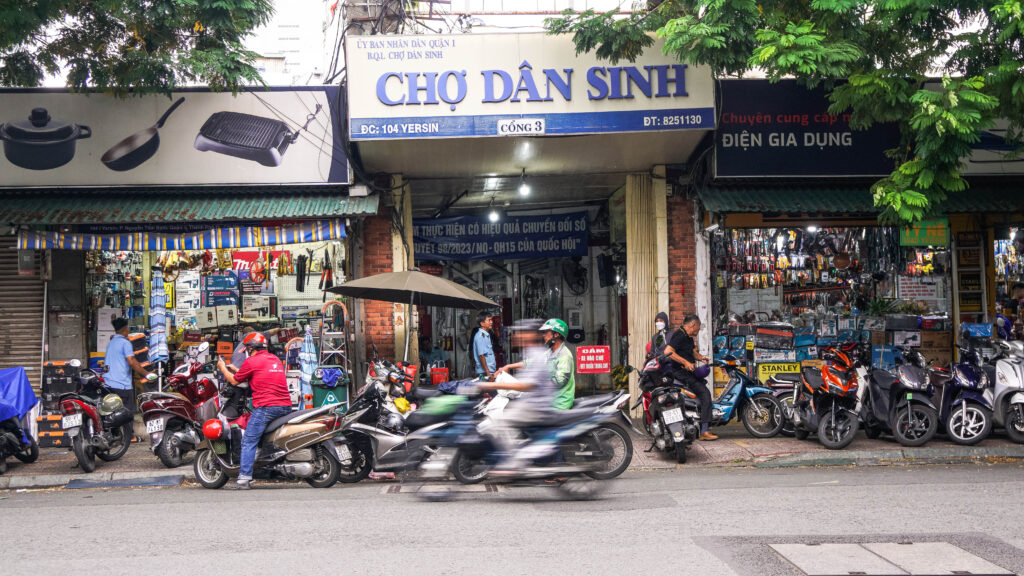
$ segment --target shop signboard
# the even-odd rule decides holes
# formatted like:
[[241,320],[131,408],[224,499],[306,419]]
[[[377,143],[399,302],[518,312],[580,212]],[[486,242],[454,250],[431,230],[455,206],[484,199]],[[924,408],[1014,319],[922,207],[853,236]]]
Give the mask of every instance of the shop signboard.
[[934,246],[943,247],[948,245],[949,241],[949,229],[948,218],[922,220],[910,226],[902,227],[900,231],[900,246]]
[[663,41],[658,39],[634,62],[608,63],[591,52],[577,53],[572,36],[526,33],[393,36],[348,36],[345,47],[348,82],[350,136],[352,140],[527,136],[708,129],[715,128],[713,81],[709,67],[679,62],[674,56],[662,54]]
[[496,222],[491,222],[486,215],[478,215],[436,219],[420,219],[413,222],[414,249],[417,259],[428,261],[451,261],[505,259],[525,259],[585,256],[588,251],[588,229],[589,220],[587,211],[570,213],[516,216],[507,216]]
[[720,119],[716,132],[715,167],[717,177],[816,177],[877,176],[889,175],[894,167],[892,161],[885,156],[884,151],[899,145],[899,134],[896,124],[876,125],[864,131],[855,131],[849,126],[850,114],[833,114],[827,111],[830,104],[823,88],[809,90],[793,80],[778,81],[733,79],[720,81]]
[[580,374],[585,374],[608,373],[611,371],[611,355],[610,346],[604,345],[594,345],[592,346],[578,346],[576,349],[576,372]]
[[801,364],[797,362],[787,362],[783,363],[763,363],[757,365],[757,380],[763,383],[768,381],[772,375],[787,373],[799,373],[801,368]]
[[0,159],[0,187],[91,187],[213,185],[349,184],[352,178],[343,143],[340,87],[332,86],[245,88],[236,95],[199,88],[175,90],[170,97],[159,95],[120,98],[104,93],[70,93],[64,89],[0,89],[0,135],[5,143],[4,159]]

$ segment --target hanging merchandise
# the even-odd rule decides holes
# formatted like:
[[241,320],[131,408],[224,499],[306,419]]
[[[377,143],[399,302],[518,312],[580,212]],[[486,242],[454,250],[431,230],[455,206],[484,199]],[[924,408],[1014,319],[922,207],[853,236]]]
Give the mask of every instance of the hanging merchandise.
[[333,270],[329,253],[329,249],[325,247],[322,262],[322,268],[320,280],[318,287],[323,293],[324,302],[326,302],[326,291],[330,288],[334,286],[333,279]]
[[251,266],[249,271],[250,281],[256,284],[261,284],[267,280],[267,268],[262,249],[261,249],[258,256]]
[[305,255],[300,255],[296,257],[295,263],[296,283],[296,292],[304,292],[307,275],[308,257]]

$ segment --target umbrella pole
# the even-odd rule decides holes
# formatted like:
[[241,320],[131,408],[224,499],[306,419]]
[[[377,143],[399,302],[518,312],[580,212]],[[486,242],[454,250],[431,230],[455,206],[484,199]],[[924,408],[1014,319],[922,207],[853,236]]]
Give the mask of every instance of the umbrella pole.
[[411,311],[413,303],[413,297],[414,296],[410,295],[410,301],[407,309],[406,326],[406,333],[404,354],[404,358],[403,362],[408,362],[408,354],[410,342],[411,326]]

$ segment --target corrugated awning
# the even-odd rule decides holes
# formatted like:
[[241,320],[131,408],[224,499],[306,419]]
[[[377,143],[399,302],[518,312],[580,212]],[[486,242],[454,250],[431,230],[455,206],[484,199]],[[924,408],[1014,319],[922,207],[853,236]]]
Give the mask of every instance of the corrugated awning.
[[[717,212],[803,214],[838,214],[877,215],[881,210],[874,206],[869,184],[822,186],[793,185],[787,186],[757,184],[753,185],[718,185],[706,186],[699,191],[699,197],[707,210]],[[1017,183],[987,183],[973,184],[965,191],[950,195],[942,206],[942,213],[1010,212],[1024,210],[1024,185]]]
[[193,188],[184,191],[154,190],[150,191],[134,190],[130,193],[48,192],[31,191],[0,195],[0,223],[26,225],[83,224],[197,222],[324,219],[377,214],[378,196],[350,197],[344,194],[325,193],[308,187],[298,190],[276,187],[274,193],[225,193],[207,192]]

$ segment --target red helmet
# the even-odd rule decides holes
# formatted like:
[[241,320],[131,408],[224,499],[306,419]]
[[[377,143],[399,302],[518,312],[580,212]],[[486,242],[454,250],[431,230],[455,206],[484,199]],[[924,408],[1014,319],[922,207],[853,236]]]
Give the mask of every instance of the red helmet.
[[268,341],[265,335],[259,332],[253,332],[245,337],[243,340],[243,345],[247,347],[262,349],[268,347]]
[[223,423],[218,419],[213,419],[205,421],[202,430],[205,437],[210,440],[218,440],[222,437],[224,430]]

